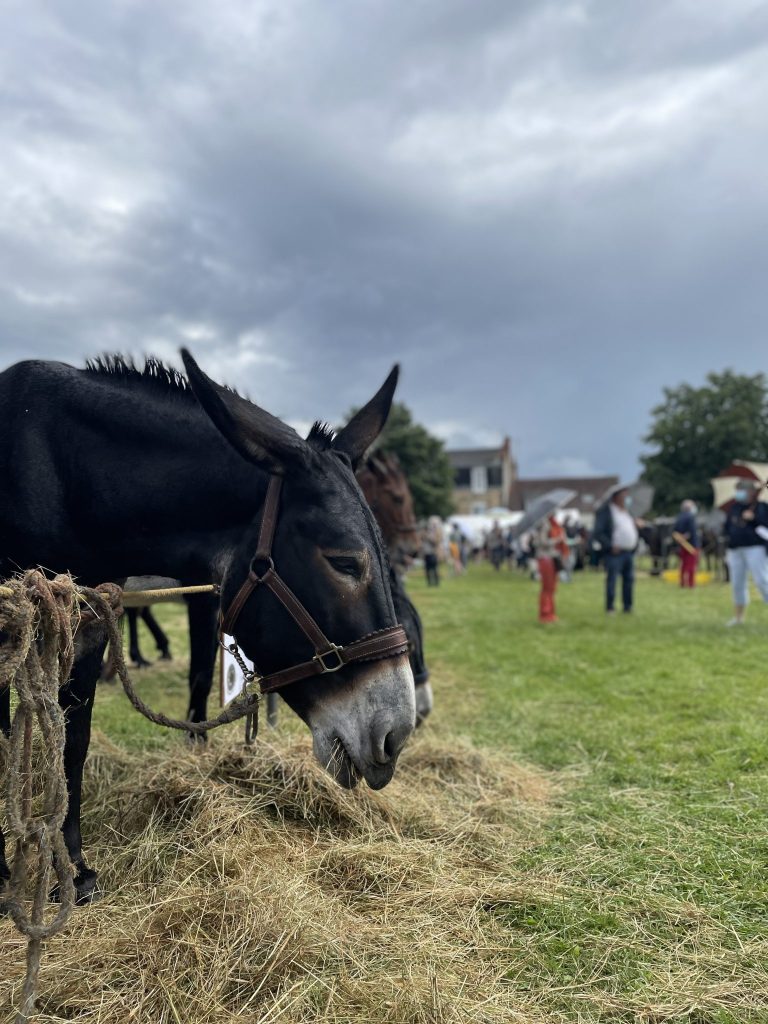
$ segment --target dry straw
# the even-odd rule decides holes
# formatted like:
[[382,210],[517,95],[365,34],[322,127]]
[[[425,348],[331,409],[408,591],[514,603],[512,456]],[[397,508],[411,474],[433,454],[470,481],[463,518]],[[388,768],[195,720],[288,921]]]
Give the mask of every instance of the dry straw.
[[[73,1020],[89,1024],[192,1024],[341,1022],[504,1022],[536,1019],[507,981],[512,955],[509,938],[488,908],[521,898],[519,883],[508,874],[509,844],[525,844],[538,833],[552,787],[541,774],[451,741],[450,747],[420,737],[405,753],[395,782],[383,792],[340,790],[312,760],[306,741],[286,738],[244,752],[233,737],[217,736],[206,753],[182,750],[148,756],[129,755],[98,736],[86,779],[88,847],[107,893],[100,903],[78,911],[67,933],[51,941],[41,975],[40,1024]],[[0,924],[4,971],[0,977],[0,1019],[9,1012],[23,977],[24,946],[8,924]]]

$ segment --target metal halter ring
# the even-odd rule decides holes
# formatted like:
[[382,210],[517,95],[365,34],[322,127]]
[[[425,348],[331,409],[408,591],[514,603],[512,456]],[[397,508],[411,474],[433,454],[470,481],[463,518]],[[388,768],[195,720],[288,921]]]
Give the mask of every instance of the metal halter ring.
[[[250,565],[250,571],[260,582],[268,572],[275,570],[274,562],[271,556],[267,554],[261,554],[257,553],[252,559]],[[257,563],[263,563],[266,567],[263,572],[256,571]]]
[[[319,663],[322,668],[323,674],[335,672],[345,667],[340,652],[344,649],[340,646],[332,643],[328,651],[316,653],[313,660]],[[326,661],[329,656],[335,657],[337,663],[329,665]]]

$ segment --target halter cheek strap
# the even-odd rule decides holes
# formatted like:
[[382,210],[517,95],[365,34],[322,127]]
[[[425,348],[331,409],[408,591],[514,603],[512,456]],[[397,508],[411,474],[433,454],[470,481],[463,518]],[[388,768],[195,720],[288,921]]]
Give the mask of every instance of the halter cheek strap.
[[279,508],[282,478],[272,475],[269,482],[256,550],[249,567],[248,575],[221,619],[221,631],[233,636],[236,623],[248,599],[258,586],[266,586],[281,603],[313,646],[315,654],[312,659],[259,678],[261,693],[274,691],[305,678],[334,672],[353,662],[379,660],[408,652],[408,641],[403,627],[398,625],[374,632],[346,645],[337,645],[328,639],[312,616],[276,571],[272,556],[272,549]]

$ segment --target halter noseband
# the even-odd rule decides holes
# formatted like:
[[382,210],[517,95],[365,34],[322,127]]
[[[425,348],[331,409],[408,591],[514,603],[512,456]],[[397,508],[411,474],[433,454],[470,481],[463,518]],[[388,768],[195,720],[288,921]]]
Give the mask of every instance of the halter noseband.
[[408,639],[402,626],[398,625],[374,632],[346,645],[338,645],[328,640],[312,616],[276,571],[272,557],[272,547],[277,520],[282,481],[282,477],[271,475],[268,486],[256,552],[251,561],[247,577],[221,619],[221,632],[234,636],[234,627],[249,597],[259,585],[267,586],[292,617],[314,648],[316,655],[309,661],[257,678],[262,693],[274,691],[308,677],[335,672],[352,662],[363,661],[375,661],[408,652]]

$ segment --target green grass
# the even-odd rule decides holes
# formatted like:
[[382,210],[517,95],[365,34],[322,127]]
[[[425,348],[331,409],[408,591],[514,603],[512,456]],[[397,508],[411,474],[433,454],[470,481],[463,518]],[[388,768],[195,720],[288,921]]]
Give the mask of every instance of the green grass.
[[[510,953],[507,981],[544,1020],[582,1021],[637,1020],[722,1024],[738,1021],[768,1021],[768,829],[768,684],[768,609],[756,602],[743,629],[727,630],[731,595],[718,583],[688,593],[658,579],[638,579],[635,614],[607,619],[602,610],[602,576],[582,574],[558,590],[558,625],[541,627],[536,620],[537,586],[523,576],[478,565],[466,577],[445,579],[440,588],[427,589],[418,575],[408,585],[423,617],[436,706],[427,728],[441,738],[467,737],[475,744],[504,750],[553,774],[556,797],[537,842],[510,849],[504,870],[521,881],[528,895],[484,909],[507,933]],[[95,726],[128,747],[141,748],[179,742],[130,711],[121,693],[102,686],[95,710]],[[186,689],[182,662],[139,675],[144,697],[165,710],[183,714]],[[164,606],[159,613],[179,652],[185,648],[183,611]],[[280,730],[303,728],[284,710]]]
[[541,627],[535,621],[536,587],[527,580],[481,568],[434,591],[412,585],[423,614],[438,701],[443,671],[451,681],[447,702],[451,727],[480,743],[509,748],[539,765],[564,773],[567,783],[541,843],[512,861],[522,871],[552,877],[561,887],[562,899],[497,909],[508,920],[511,938],[533,932],[535,953],[524,975],[525,986],[553,987],[546,1004],[577,1019],[584,989],[604,991],[606,1013],[619,1008],[629,995],[644,994],[650,1007],[678,984],[689,992],[692,1006],[705,1005],[719,985],[728,988],[741,1008],[734,1017],[725,1010],[690,1020],[768,1020],[768,995],[751,990],[750,972],[767,959],[768,864],[767,675],[768,610],[756,604],[744,629],[724,628],[730,610],[728,589],[716,584],[688,592],[657,579],[639,579],[635,614],[607,619],[602,610],[602,576],[584,575],[558,590],[559,624]]

